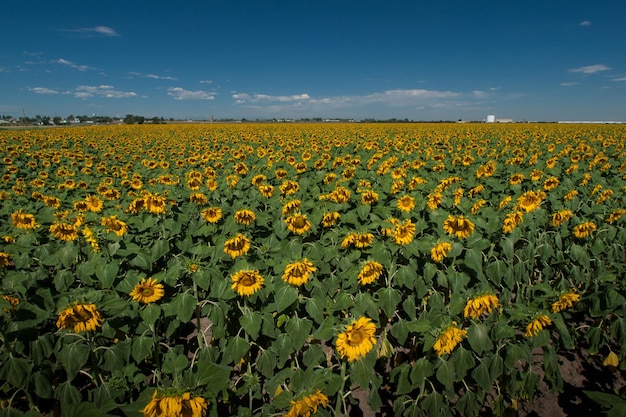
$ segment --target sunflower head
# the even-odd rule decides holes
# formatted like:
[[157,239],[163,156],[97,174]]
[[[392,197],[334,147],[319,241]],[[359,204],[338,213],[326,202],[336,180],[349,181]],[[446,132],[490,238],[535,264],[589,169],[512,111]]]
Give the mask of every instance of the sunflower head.
[[74,304],[66,308],[59,313],[56,325],[60,329],[72,330],[76,333],[79,333],[89,331],[95,331],[97,327],[101,326],[103,321],[102,317],[95,304],[74,303]]
[[164,287],[162,283],[157,283],[156,279],[150,278],[143,278],[139,283],[135,285],[133,289],[130,293],[130,295],[134,301],[140,302],[145,304],[154,302],[160,300],[164,295]]
[[372,323],[370,318],[362,317],[353,322],[347,327],[345,331],[339,334],[336,341],[336,348],[341,357],[347,357],[349,361],[355,361],[364,357],[372,350],[376,343],[375,332],[376,334],[376,325]]
[[240,270],[231,275],[232,284],[231,288],[241,296],[249,296],[261,289],[264,283],[264,278],[260,275],[259,271],[253,270]]

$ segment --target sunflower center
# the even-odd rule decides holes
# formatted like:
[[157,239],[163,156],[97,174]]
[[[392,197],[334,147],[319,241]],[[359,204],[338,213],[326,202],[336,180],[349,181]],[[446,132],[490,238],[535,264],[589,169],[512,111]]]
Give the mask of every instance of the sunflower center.
[[351,345],[358,345],[362,343],[365,338],[365,336],[362,330],[353,330],[353,331],[349,333],[349,341]]
[[253,276],[249,275],[246,275],[242,277],[240,281],[240,284],[244,286],[251,286],[255,284],[256,282],[255,278]]
[[150,287],[143,287],[141,290],[141,295],[144,297],[150,297],[154,295],[155,293],[154,288]]

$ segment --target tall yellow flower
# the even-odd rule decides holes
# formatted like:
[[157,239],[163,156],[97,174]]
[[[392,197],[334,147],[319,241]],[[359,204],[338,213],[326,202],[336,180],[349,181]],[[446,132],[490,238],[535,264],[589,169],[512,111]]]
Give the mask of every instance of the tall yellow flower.
[[376,343],[375,335],[376,331],[376,325],[372,323],[370,318],[362,317],[353,322],[347,327],[345,331],[339,334],[336,341],[336,348],[341,357],[347,357],[349,361],[355,361],[365,356],[372,350]]
[[362,204],[366,205],[370,205],[374,204],[378,201],[379,195],[375,192],[372,190],[367,190],[361,194],[361,200]]
[[337,212],[329,212],[325,213],[322,219],[322,226],[328,228],[333,226],[339,220],[340,216],[341,215]]
[[252,223],[256,220],[256,216],[254,212],[248,209],[241,209],[243,210],[239,210],[234,213],[234,219],[237,223],[245,225],[248,225]]
[[502,229],[503,233],[511,233],[518,225],[522,223],[523,219],[523,211],[515,211],[506,215],[504,220]]
[[250,240],[245,236],[239,233],[238,235],[228,240],[224,244],[224,252],[229,255],[233,258],[243,255],[247,254],[250,248],[251,244]]
[[472,299],[468,300],[464,309],[464,317],[470,317],[475,320],[484,314],[490,314],[493,310],[499,306],[499,302],[498,298],[494,295],[490,294],[485,294]]
[[559,226],[566,221],[570,220],[574,215],[574,213],[570,210],[560,210],[557,212],[552,214],[552,225],[556,227]]
[[311,415],[316,413],[319,406],[326,407],[328,404],[328,397],[319,390],[317,390],[315,394],[309,395],[295,401],[291,400],[291,407],[284,417],[310,417]]
[[311,228],[311,223],[307,218],[305,214],[297,213],[288,217],[284,220],[289,230],[294,233],[299,234],[303,234]]
[[190,393],[186,392],[181,394],[179,393],[159,393],[155,390],[151,400],[141,411],[145,417],[202,417],[205,415],[209,402],[202,397],[196,396],[192,397]]
[[571,307],[580,300],[580,294],[573,291],[571,291],[561,295],[552,305],[551,309],[553,313],[557,313]]
[[383,265],[375,261],[369,261],[362,267],[358,275],[358,280],[361,285],[365,285],[370,284],[376,281],[382,274],[383,270]]
[[7,253],[3,252],[0,252],[0,266],[5,267],[10,265],[11,264],[11,260],[10,259],[11,255]]
[[128,228],[126,223],[117,219],[115,215],[107,217],[103,217],[101,221],[101,225],[106,227],[109,232],[113,232],[118,236],[124,236],[126,233]]
[[79,230],[77,226],[73,224],[69,223],[56,223],[51,225],[49,229],[55,238],[66,241],[72,241],[78,238],[78,234]]
[[443,195],[440,193],[435,193],[428,195],[427,205],[428,209],[433,210],[437,208],[441,203],[443,199]]
[[292,285],[299,286],[307,283],[309,279],[311,274],[317,270],[313,264],[305,258],[302,260],[290,263],[286,266],[283,274],[282,279],[286,282]]
[[454,349],[463,339],[467,335],[467,331],[462,329],[457,328],[457,323],[453,321],[450,325],[440,332],[437,339],[434,344],[433,348],[439,357],[445,354],[450,354]]
[[90,304],[74,303],[74,304],[66,308],[59,313],[56,325],[59,329],[73,330],[75,333],[79,333],[89,331],[95,331],[97,327],[101,326],[103,319],[95,304]]
[[545,193],[541,191],[537,192],[531,191],[527,191],[518,198],[516,204],[517,208],[526,212],[530,212],[536,210],[540,205],[546,197]]
[[590,222],[585,222],[578,225],[574,227],[573,232],[573,233],[576,238],[580,238],[580,239],[588,237],[594,232],[595,232],[597,228],[594,222],[588,221]]
[[133,290],[129,294],[132,298],[135,301],[147,304],[157,301],[164,296],[164,287],[162,283],[157,283],[156,279],[152,278],[143,278],[139,283],[134,286]]
[[231,287],[237,293],[242,296],[249,296],[255,293],[263,286],[264,282],[264,278],[260,275],[259,271],[253,270],[240,270],[231,275],[231,279],[233,283]]
[[524,336],[528,338],[537,335],[544,327],[552,324],[551,319],[546,315],[537,315],[526,327]]
[[443,224],[443,228],[446,233],[450,234],[462,239],[468,238],[474,231],[475,226],[471,221],[463,216],[459,216],[455,217],[450,214]]
[[415,206],[415,202],[414,198],[409,195],[404,195],[404,196],[398,199],[396,203],[397,208],[402,211],[407,213],[411,211]]
[[210,223],[217,223],[222,217],[222,212],[221,208],[215,207],[211,207],[204,209],[202,212],[202,218],[206,221]]
[[34,215],[28,213],[24,213],[20,208],[17,212],[12,213],[11,217],[13,225],[20,229],[34,229],[40,226],[37,223]]
[[407,245],[411,243],[414,239],[416,231],[416,224],[412,223],[410,219],[406,219],[404,222],[397,224],[393,232],[393,239],[396,244],[401,245]]
[[438,242],[431,250],[431,259],[435,262],[442,262],[443,260],[451,249],[451,244],[447,242]]

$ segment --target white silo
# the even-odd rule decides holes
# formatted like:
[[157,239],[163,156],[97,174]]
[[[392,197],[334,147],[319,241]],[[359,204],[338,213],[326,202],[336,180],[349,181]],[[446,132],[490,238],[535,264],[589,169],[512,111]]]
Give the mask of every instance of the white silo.
[[495,123],[495,115],[487,115],[486,119],[486,123]]

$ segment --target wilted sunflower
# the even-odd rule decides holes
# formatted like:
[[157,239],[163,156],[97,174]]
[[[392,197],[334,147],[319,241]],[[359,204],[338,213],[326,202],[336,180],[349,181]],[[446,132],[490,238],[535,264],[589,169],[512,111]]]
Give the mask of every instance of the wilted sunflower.
[[328,228],[328,227],[332,227],[337,222],[341,215],[337,212],[328,212],[323,215],[322,222],[322,226]]
[[20,208],[19,210],[11,215],[12,220],[12,224],[19,229],[34,229],[40,226],[37,223],[34,215],[28,213],[24,213]]
[[516,173],[516,174],[511,175],[509,179],[509,183],[512,185],[518,185],[522,183],[524,179],[524,174],[520,173]]
[[287,217],[291,215],[300,210],[302,204],[300,200],[292,200],[287,202],[283,205],[282,212],[282,216]]
[[569,190],[571,191],[567,192],[563,198],[564,200],[569,201],[573,200],[579,193],[578,190]]
[[264,278],[260,275],[259,271],[253,270],[240,270],[231,275],[231,279],[233,283],[231,287],[237,293],[242,296],[249,296],[253,294],[257,291],[263,286],[264,282]]
[[126,211],[132,214],[137,214],[145,208],[145,201],[143,197],[142,197],[134,199],[131,203],[130,203],[128,208]]
[[79,333],[89,331],[95,331],[97,327],[101,326],[103,319],[95,304],[90,304],[74,303],[74,304],[66,308],[59,313],[56,325],[59,329],[73,330],[75,333]]
[[450,243],[446,242],[441,242],[437,244],[431,249],[431,259],[435,262],[442,262],[443,260],[447,255],[451,248],[452,247]]
[[9,312],[16,309],[19,304],[19,300],[17,297],[6,295],[0,295],[0,297],[4,300],[9,303],[10,307],[11,308],[3,308],[3,311],[8,313]]
[[361,285],[366,285],[370,284],[374,282],[382,275],[383,271],[383,267],[380,263],[373,261],[369,261],[362,267],[358,275],[358,280]]
[[546,315],[538,315],[527,325],[524,336],[528,338],[537,335],[544,327],[552,324],[551,319]]
[[156,279],[152,278],[143,278],[139,283],[134,286],[133,290],[129,294],[132,298],[135,301],[147,304],[157,301],[164,296],[164,287],[162,283],[157,283]]
[[274,187],[271,185],[266,184],[258,185],[258,189],[261,194],[262,195],[267,198],[273,197],[272,196],[274,192]]
[[75,210],[82,213],[88,211],[89,209],[87,204],[86,201],[82,200],[80,201],[75,201],[73,205]]
[[484,314],[490,314],[493,310],[499,306],[499,302],[498,298],[494,295],[490,294],[485,294],[469,300],[466,304],[464,311],[464,317],[470,317],[475,320]]
[[523,219],[523,211],[516,211],[506,215],[504,220],[502,229],[503,233],[511,233],[518,226],[522,223]]
[[251,244],[250,240],[245,236],[239,233],[238,235],[228,240],[224,244],[224,252],[229,255],[234,259],[238,256],[245,255],[249,251]]
[[85,239],[91,246],[94,252],[98,252],[100,251],[100,247],[98,243],[97,238],[95,234],[89,227],[85,226],[82,232],[83,236]]
[[145,417],[201,417],[205,415],[209,402],[202,397],[192,397],[190,393],[186,392],[181,394],[179,393],[159,393],[155,390],[151,400],[141,411]]
[[427,205],[428,209],[433,210],[435,210],[441,203],[443,199],[443,195],[440,193],[434,193],[428,195]]
[[233,216],[235,221],[236,222],[240,224],[247,225],[251,224],[252,223],[256,220],[256,216],[254,212],[248,209],[243,209],[235,212]]
[[405,221],[396,225],[393,231],[393,239],[396,244],[401,245],[407,245],[411,243],[414,239],[416,231],[416,224],[412,223],[410,219],[406,219]]
[[617,209],[615,210],[609,214],[606,220],[607,223],[612,223],[617,222],[625,213],[626,215],[626,209]]
[[305,258],[302,260],[290,263],[286,266],[283,274],[282,279],[289,284],[299,286],[304,284],[308,282],[310,275],[317,270],[313,264]]
[[338,335],[336,342],[336,348],[341,357],[347,357],[349,361],[354,361],[366,356],[368,352],[372,350],[376,343],[375,335],[376,331],[376,325],[372,323],[370,318],[365,317],[361,317],[348,326],[346,330]]
[[569,308],[573,307],[574,304],[580,300],[580,295],[573,291],[563,294],[552,304],[551,309],[553,313],[557,313]]
[[459,216],[455,217],[450,214],[443,224],[443,230],[447,233],[455,236],[461,239],[465,239],[469,237],[474,231],[475,226],[470,220],[463,216]]
[[574,227],[573,232],[574,236],[577,238],[585,238],[589,236],[594,232],[595,232],[597,228],[594,222],[588,221],[590,222],[585,222],[578,225]]
[[10,257],[11,255],[7,253],[3,252],[0,252],[0,266],[4,267],[9,266],[11,262]]
[[66,241],[72,241],[78,238],[78,234],[79,230],[77,226],[73,224],[69,223],[56,223],[51,225],[49,229],[55,238]]
[[280,186],[279,188],[282,194],[286,196],[292,195],[296,193],[299,189],[300,187],[298,182],[291,180],[285,180]]
[[307,231],[311,228],[311,224],[307,218],[305,214],[297,213],[288,217],[284,220],[289,230],[294,233],[301,235]]
[[205,194],[200,192],[195,192],[197,193],[191,193],[190,196],[190,201],[195,204],[198,205],[202,205],[207,204],[208,200]]
[[409,213],[415,206],[415,202],[414,198],[408,195],[404,195],[404,196],[398,199],[396,203],[397,208],[403,212]]
[[126,223],[117,219],[115,215],[107,217],[103,217],[101,221],[101,225],[106,227],[109,232],[113,232],[118,236],[124,236],[126,233],[128,228]]
[[328,404],[328,397],[319,390],[315,394],[309,395],[295,401],[291,400],[291,407],[284,417],[310,417],[311,415],[316,413],[319,406],[326,407]]
[[574,213],[570,210],[561,210],[557,212],[552,214],[552,225],[556,227],[557,226],[559,226],[566,221],[567,221],[573,217]]
[[544,192],[541,191],[537,192],[531,191],[527,191],[519,197],[516,202],[516,206],[517,208],[526,212],[530,212],[536,210],[540,205],[546,197]]
[[434,344],[433,348],[439,357],[445,354],[450,354],[454,349],[463,339],[467,335],[467,331],[462,329],[457,328],[457,323],[453,321],[450,325],[440,332],[437,339]]
[[552,177],[548,178],[544,181],[543,186],[544,190],[548,191],[553,189],[557,187],[558,186],[560,182],[558,178],[556,177]]
[[221,208],[215,207],[211,207],[204,209],[202,212],[202,218],[206,221],[210,223],[217,223],[222,217],[222,212]]
[[379,195],[375,192],[372,190],[367,190],[361,194],[361,200],[362,204],[366,205],[370,205],[374,204],[378,202]]
[[150,193],[146,193],[143,198],[144,200],[144,206],[150,213],[157,214],[161,214],[166,212],[167,206],[167,201],[166,197],[156,194]]

